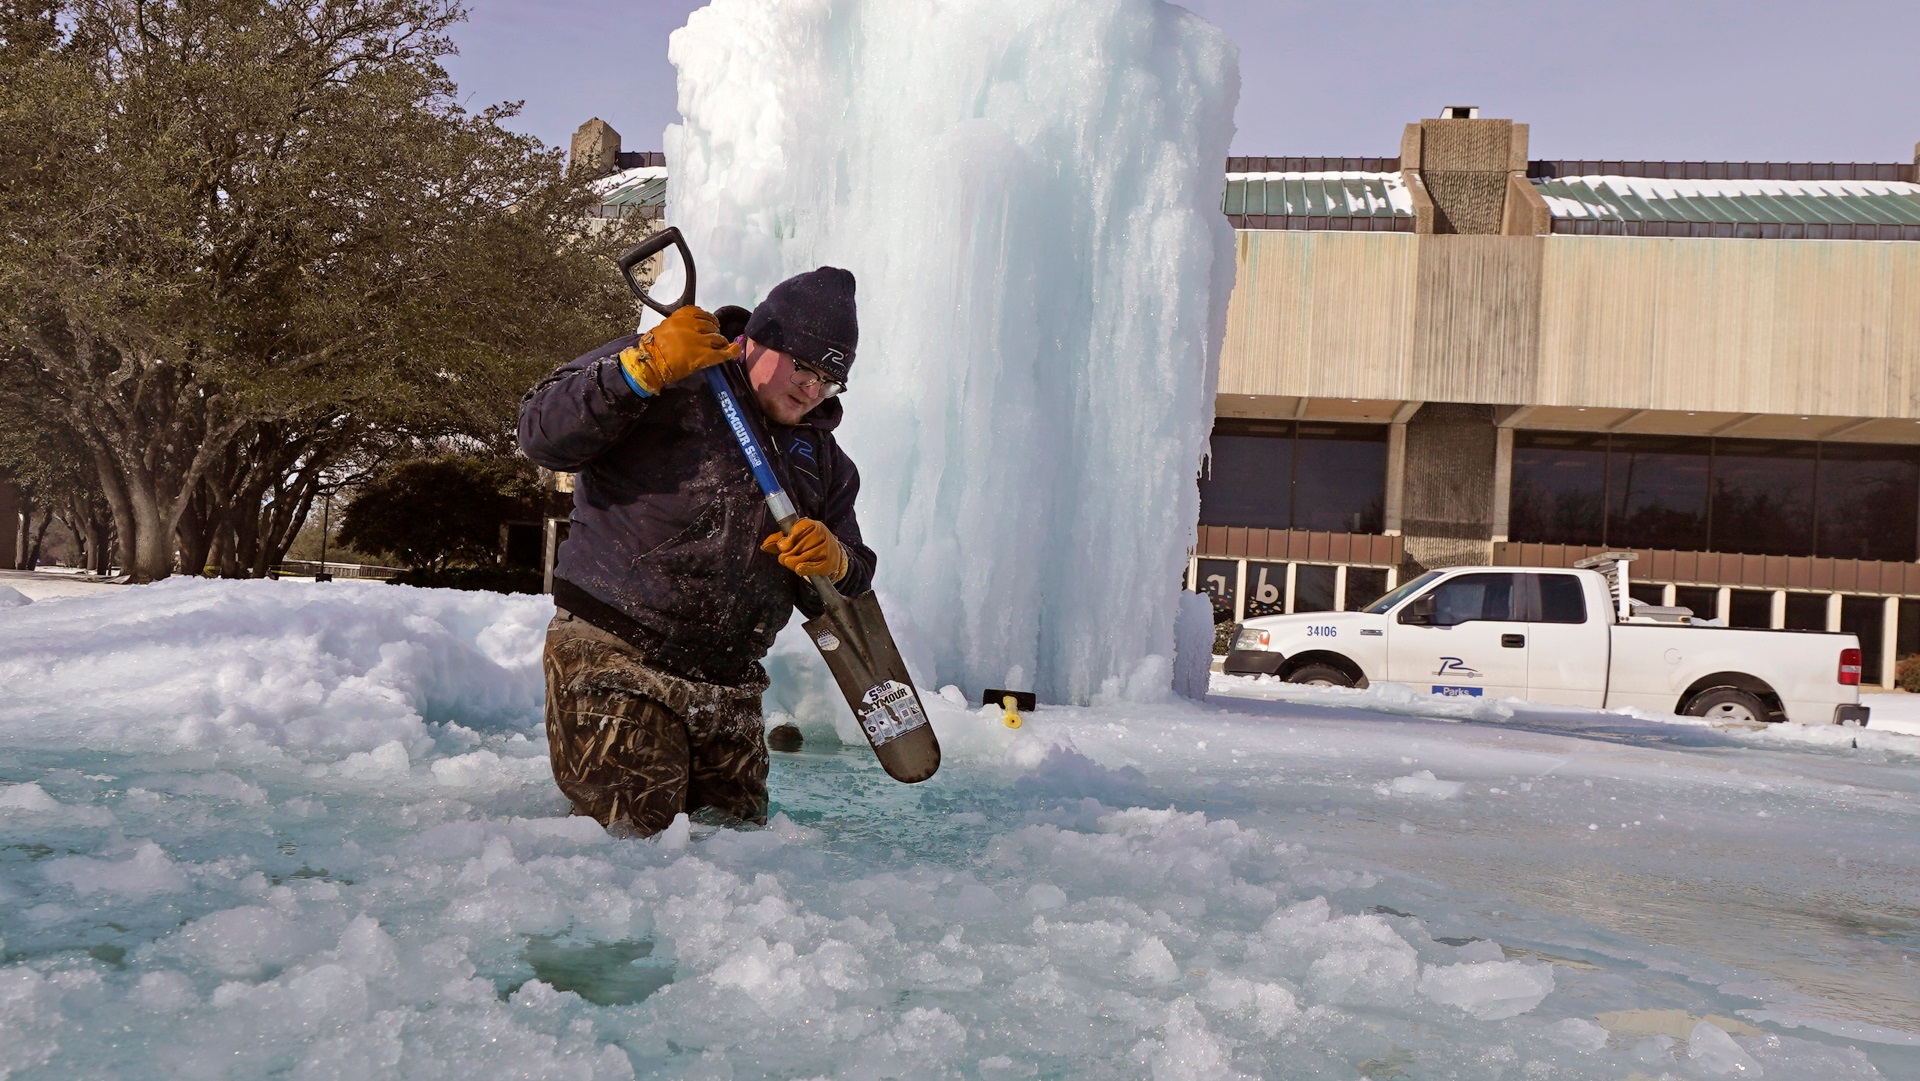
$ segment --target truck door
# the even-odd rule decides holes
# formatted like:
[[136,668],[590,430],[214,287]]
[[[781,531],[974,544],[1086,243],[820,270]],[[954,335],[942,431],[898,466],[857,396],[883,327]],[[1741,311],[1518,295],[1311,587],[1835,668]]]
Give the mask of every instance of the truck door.
[[1471,696],[1520,697],[1526,693],[1528,647],[1520,575],[1510,572],[1475,572],[1446,579],[1400,608],[1389,631],[1389,679],[1435,694]]
[[1594,707],[1605,706],[1611,637],[1611,612],[1592,610],[1581,576],[1573,573],[1530,573],[1523,576],[1533,593],[1528,630],[1528,698],[1537,702]]

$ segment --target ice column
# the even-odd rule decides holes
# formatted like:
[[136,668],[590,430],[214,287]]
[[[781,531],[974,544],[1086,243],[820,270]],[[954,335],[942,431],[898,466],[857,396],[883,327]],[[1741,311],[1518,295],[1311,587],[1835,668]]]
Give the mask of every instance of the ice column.
[[752,304],[784,276],[827,263],[857,274],[862,336],[839,436],[862,470],[859,520],[880,558],[879,589],[920,628],[933,656],[932,684],[1033,687],[1048,701],[1157,697],[1168,689],[1179,588],[1197,515],[1196,470],[1206,447],[1233,263],[1233,236],[1219,209],[1238,82],[1236,50],[1221,32],[1185,10],[1157,0],[713,0],[670,39],[683,121],[666,132],[671,221],[686,231],[700,264],[701,302]]

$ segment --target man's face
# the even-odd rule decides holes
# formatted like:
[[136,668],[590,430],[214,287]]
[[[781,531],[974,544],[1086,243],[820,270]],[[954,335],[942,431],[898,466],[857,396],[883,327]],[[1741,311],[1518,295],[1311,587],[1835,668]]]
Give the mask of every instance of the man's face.
[[[748,381],[764,413],[779,424],[794,425],[829,396],[827,385],[805,369],[796,367],[792,356],[748,340],[745,344]],[[802,387],[803,381],[813,385]]]

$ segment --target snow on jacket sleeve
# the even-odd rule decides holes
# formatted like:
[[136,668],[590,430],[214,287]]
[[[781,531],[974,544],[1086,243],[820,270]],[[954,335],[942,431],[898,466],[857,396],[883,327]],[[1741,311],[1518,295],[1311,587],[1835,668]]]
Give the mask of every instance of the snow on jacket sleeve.
[[561,366],[529,390],[521,402],[518,433],[521,449],[538,465],[560,472],[578,472],[625,434],[646,413],[651,400],[636,391],[622,372],[618,353],[639,340],[635,334],[608,343]]

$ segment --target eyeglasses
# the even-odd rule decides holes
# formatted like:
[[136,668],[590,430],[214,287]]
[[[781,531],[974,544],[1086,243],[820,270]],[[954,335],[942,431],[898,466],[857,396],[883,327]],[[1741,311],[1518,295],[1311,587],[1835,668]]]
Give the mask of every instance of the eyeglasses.
[[823,398],[832,398],[846,391],[846,385],[831,379],[816,369],[794,358],[790,362],[793,368],[791,378],[794,386],[803,389],[823,387]]

